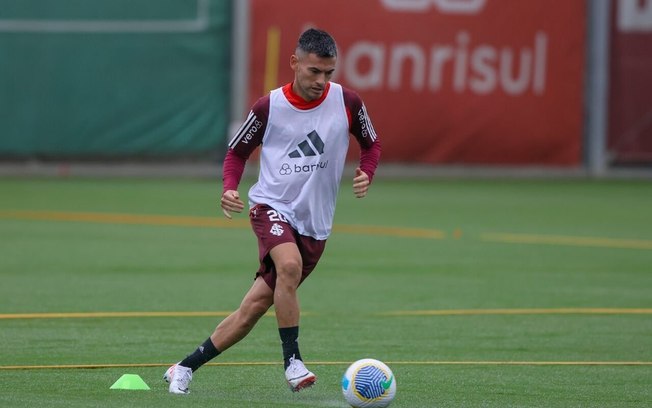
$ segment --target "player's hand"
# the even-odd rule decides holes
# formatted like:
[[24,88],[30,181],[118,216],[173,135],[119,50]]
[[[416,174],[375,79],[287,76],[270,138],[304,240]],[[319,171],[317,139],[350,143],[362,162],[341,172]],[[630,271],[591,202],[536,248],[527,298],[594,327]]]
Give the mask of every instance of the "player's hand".
[[233,190],[228,190],[223,193],[221,200],[221,207],[224,214],[227,218],[231,219],[232,217],[231,212],[241,213],[244,208],[244,202],[240,200],[238,191]]
[[362,198],[366,196],[370,183],[369,176],[360,169],[361,168],[356,168],[355,173],[353,180],[353,192],[357,198]]

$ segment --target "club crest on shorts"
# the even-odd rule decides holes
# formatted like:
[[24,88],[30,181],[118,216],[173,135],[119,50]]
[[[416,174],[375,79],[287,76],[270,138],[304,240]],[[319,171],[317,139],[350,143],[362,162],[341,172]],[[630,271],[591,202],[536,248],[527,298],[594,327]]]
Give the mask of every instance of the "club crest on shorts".
[[270,233],[276,236],[281,236],[284,232],[284,230],[282,226],[277,223],[274,223],[271,228],[270,231]]

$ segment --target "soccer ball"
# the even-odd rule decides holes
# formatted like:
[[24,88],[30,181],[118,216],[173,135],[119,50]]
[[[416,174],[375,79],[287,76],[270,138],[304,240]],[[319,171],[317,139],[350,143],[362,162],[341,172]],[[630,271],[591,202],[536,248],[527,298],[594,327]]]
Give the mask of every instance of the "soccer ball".
[[368,358],[359,360],[350,365],[346,371],[342,379],[342,391],[346,400],[352,407],[359,408],[363,407],[376,408],[388,407],[394,398],[396,393],[396,381],[390,368],[382,362],[378,360]]

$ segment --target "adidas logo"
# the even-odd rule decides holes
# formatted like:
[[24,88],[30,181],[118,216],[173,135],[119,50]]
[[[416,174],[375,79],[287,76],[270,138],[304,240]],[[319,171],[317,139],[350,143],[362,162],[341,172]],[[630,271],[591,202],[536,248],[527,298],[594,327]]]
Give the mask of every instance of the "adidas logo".
[[289,158],[296,158],[314,156],[320,155],[324,153],[324,143],[323,141],[315,130],[307,135],[307,139],[298,144],[298,148],[289,153]]

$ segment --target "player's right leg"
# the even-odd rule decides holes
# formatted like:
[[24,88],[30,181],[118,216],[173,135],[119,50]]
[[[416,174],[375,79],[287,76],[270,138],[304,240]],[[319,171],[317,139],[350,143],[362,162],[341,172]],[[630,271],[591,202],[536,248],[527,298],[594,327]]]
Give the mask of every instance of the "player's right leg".
[[238,309],[222,321],[216,328],[214,332],[210,337],[216,347],[222,352],[229,348],[241,340],[251,331],[258,321],[269,309],[272,305],[274,300],[274,294],[272,290],[265,282],[262,277],[257,277],[249,290],[243,299]]
[[169,368],[163,376],[164,380],[170,383],[168,392],[176,394],[189,394],[189,384],[192,379],[192,373],[204,364],[244,338],[271,306],[273,301],[273,292],[260,276],[255,282],[244,297],[238,309],[223,320],[208,339],[192,353],[183,360]]

